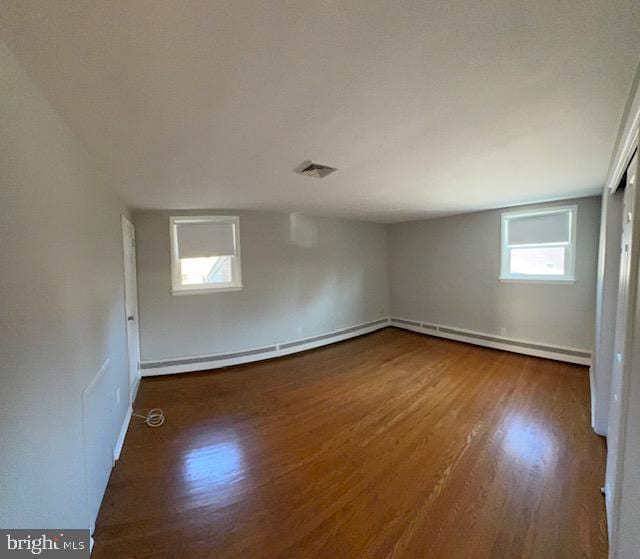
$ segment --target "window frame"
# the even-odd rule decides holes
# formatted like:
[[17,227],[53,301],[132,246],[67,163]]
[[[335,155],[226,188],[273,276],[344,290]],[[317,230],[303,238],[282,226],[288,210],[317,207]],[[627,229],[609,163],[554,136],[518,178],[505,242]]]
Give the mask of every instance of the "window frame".
[[[171,295],[203,294],[236,291],[243,289],[241,269],[240,225],[238,216],[228,215],[182,215],[182,216],[169,216],[171,275]],[[232,282],[220,282],[216,284],[207,284],[203,283],[187,285],[182,284],[181,277],[181,267],[178,256],[178,245],[177,224],[200,223],[210,223],[208,222],[223,223],[230,223],[234,225],[234,238],[236,250],[235,256],[231,256]]]
[[[526,210],[502,212],[501,217],[500,262],[500,274],[498,279],[502,282],[531,283],[572,284],[576,282],[575,274],[576,256],[576,238],[578,209],[577,205],[567,205],[542,208],[534,210]],[[556,213],[569,213],[570,225],[570,239],[568,243],[541,243],[514,245],[508,245],[508,226],[511,219],[554,214]],[[511,250],[515,248],[542,248],[545,247],[565,247],[565,273],[561,275],[547,274],[514,274],[510,272]]]

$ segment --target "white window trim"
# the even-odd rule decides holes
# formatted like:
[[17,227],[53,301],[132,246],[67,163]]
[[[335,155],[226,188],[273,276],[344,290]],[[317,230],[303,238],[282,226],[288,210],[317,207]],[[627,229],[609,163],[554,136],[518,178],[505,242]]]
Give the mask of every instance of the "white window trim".
[[[172,295],[189,295],[237,291],[242,290],[240,234],[239,216],[216,215],[198,216],[184,215],[186,216],[170,216],[169,220],[170,240]],[[205,286],[205,284],[182,285],[180,275],[180,265],[178,257],[178,241],[176,233],[176,223],[206,223],[208,222],[227,223],[234,223],[236,255],[232,257],[232,275],[234,281]]]
[[[499,281],[507,283],[531,283],[540,284],[545,283],[566,285],[575,283],[576,245],[576,230],[578,209],[577,205],[550,207],[531,210],[505,212],[501,213],[500,269]],[[570,211],[570,230],[571,238],[569,243],[545,243],[507,246],[508,221],[514,218],[531,217],[556,213],[562,213]],[[510,249],[520,247],[532,248],[547,247],[556,247],[558,246],[567,247],[565,265],[565,274],[561,276],[525,274],[513,274],[509,272],[509,261]]]

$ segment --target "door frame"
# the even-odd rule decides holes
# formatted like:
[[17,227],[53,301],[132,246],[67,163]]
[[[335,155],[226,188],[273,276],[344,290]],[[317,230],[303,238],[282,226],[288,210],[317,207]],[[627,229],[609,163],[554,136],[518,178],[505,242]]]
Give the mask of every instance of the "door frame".
[[[638,355],[634,355],[634,342],[640,335],[634,320],[639,302],[638,281],[640,277],[639,263],[640,255],[640,203],[639,178],[636,163],[636,178],[635,182],[629,239],[630,246],[629,265],[626,271],[626,278],[619,277],[620,286],[625,279],[626,305],[622,311],[626,316],[624,331],[620,333],[621,343],[619,357],[615,352],[615,348],[612,362],[604,365],[614,368],[616,358],[622,361],[620,375],[619,414],[617,418],[609,414],[608,436],[613,436],[616,442],[615,448],[609,446],[607,460],[607,472],[605,486],[605,498],[609,539],[609,557],[616,557],[619,544],[621,517],[622,510],[621,505],[624,482],[624,468],[627,438],[627,419],[630,408],[630,381],[633,368],[638,368]],[[606,187],[610,194],[615,193],[620,182],[638,149],[640,125],[640,107],[636,107],[636,113],[622,140],[612,166],[612,170]],[[621,318],[616,310],[616,338],[618,338],[617,326]],[[621,286],[617,295],[619,300],[623,293]],[[613,379],[609,398],[613,399]],[[613,475],[609,468],[614,469]]]
[[[611,366],[612,375],[611,384],[609,424],[609,453],[607,458],[606,489],[607,508],[611,535],[615,538],[619,517],[621,490],[622,463],[624,459],[626,426],[629,406],[629,384],[633,358],[632,347],[635,329],[633,318],[637,300],[638,260],[640,256],[640,229],[637,216],[640,211],[637,193],[637,170],[634,170],[634,180],[628,181],[624,192],[625,198],[623,205],[623,224],[619,247],[621,253],[616,315],[614,349]],[[626,202],[629,194],[629,206]],[[637,161],[634,157],[631,162]]]
[[[135,247],[135,227],[125,214],[121,214],[123,252],[123,267],[124,289],[124,306],[125,330],[127,345],[127,353],[129,369],[128,373],[129,399],[131,407],[134,401],[141,377],[140,366],[139,310],[137,296],[135,302],[135,309],[134,314],[136,323],[135,334],[135,342],[137,345],[137,354],[138,356],[136,369],[131,371],[131,352],[129,332],[128,315],[129,302],[127,299],[127,286],[128,282],[127,271],[127,244],[130,243]],[[137,279],[137,260],[134,261],[135,275]],[[130,231],[134,232],[133,239],[130,235]],[[137,281],[134,284],[137,293]],[[136,383],[131,383],[133,379]]]

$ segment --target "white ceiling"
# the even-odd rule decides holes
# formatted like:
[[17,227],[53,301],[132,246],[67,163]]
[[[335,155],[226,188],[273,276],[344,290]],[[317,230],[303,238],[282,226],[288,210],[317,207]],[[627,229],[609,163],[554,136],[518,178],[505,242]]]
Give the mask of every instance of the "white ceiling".
[[[603,185],[622,112],[640,56],[640,4],[639,0],[434,1],[360,0],[313,1],[55,0],[0,0],[0,38],[5,41],[88,149],[97,166],[132,207],[160,209],[195,208],[267,209],[300,211],[389,222],[596,193]],[[294,175],[293,170],[306,158],[338,167],[339,171],[322,180]]]

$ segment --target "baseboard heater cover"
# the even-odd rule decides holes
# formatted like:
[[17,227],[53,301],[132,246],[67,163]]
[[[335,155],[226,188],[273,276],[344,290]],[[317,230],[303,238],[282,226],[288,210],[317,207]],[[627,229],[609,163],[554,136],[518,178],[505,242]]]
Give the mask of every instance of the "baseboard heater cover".
[[421,326],[421,323],[419,322],[403,319],[396,318],[392,318],[391,321],[397,323],[409,325],[419,327]]
[[198,357],[151,362],[143,362],[141,365],[141,370],[159,368],[169,366],[185,365],[234,359],[262,354],[272,352],[277,350],[277,345],[255,349],[224,354],[220,354]]
[[202,370],[239,364],[282,356],[339,341],[374,331],[389,325],[389,317],[383,318],[320,335],[263,347],[227,353],[142,362],[140,367],[142,376],[150,376]]
[[388,319],[385,318],[362,325],[355,326],[343,329],[336,332],[320,335],[314,337],[301,340],[298,340],[278,345],[278,349],[285,349],[309,344],[318,341],[329,339],[341,335],[356,332],[365,327],[384,324],[388,324]]
[[401,328],[410,329],[414,331],[421,331],[426,330],[428,334],[449,338],[464,338],[457,341],[466,341],[490,347],[501,346],[497,349],[511,350],[519,353],[524,353],[582,364],[591,365],[591,353],[583,350],[558,346],[552,346],[486,334],[410,320],[391,317],[391,325],[396,325]]
[[559,353],[572,356],[590,358],[591,354],[584,351],[552,346],[547,346],[533,343],[514,340],[487,335],[466,332],[450,328],[439,328],[440,332],[488,341],[542,351],[552,351],[555,353]]

